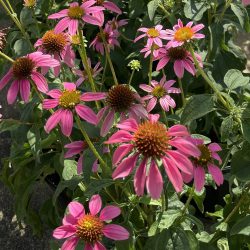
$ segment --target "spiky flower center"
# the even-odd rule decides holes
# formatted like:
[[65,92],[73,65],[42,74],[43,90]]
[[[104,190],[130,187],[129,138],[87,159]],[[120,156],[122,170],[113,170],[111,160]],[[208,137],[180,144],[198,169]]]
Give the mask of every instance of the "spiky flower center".
[[84,14],[84,10],[79,6],[73,6],[69,8],[68,11],[68,16],[72,19],[81,19]]
[[104,2],[104,0],[96,0],[96,5],[102,5]]
[[150,37],[154,38],[159,36],[160,35],[159,31],[154,28],[149,28],[151,29],[148,29],[147,33],[149,37]]
[[194,33],[192,29],[189,27],[183,27],[179,29],[175,32],[174,39],[180,42],[184,42],[189,40],[193,37]]
[[187,52],[184,48],[180,48],[177,47],[173,48],[168,49],[168,55],[172,61],[178,60],[182,60],[186,58],[187,56]]
[[76,228],[78,228],[77,229],[76,233],[78,237],[84,240],[85,242],[90,243],[94,243],[101,240],[103,235],[102,228],[103,230],[104,224],[97,216],[89,215],[91,214],[87,214],[82,217],[82,218],[78,220]]
[[35,68],[35,62],[29,58],[27,57],[23,57],[15,60],[13,64],[13,75],[18,79],[22,79],[30,77],[34,68]]
[[211,152],[207,146],[205,145],[199,145],[196,147],[198,147],[201,153],[200,157],[194,159],[195,163],[198,165],[202,166],[206,166],[208,162],[210,162],[212,159]]
[[105,41],[108,41],[109,37],[109,33],[104,31],[103,34],[103,36],[102,38],[102,34],[99,32],[97,35],[98,42],[102,43],[103,41],[103,39],[104,37]]
[[47,51],[45,52],[50,53],[52,54],[57,52],[58,53],[62,52],[64,48],[67,44],[67,42],[66,35],[62,33],[56,34],[55,33],[55,32],[51,30],[52,31],[47,31],[42,38],[43,44],[43,48]]
[[117,86],[113,86],[109,91],[107,96],[106,101],[116,112],[123,112],[128,110],[131,106],[135,98],[134,95],[133,91],[126,85],[115,85]]
[[146,121],[139,125],[138,129],[137,130],[134,135],[134,140],[135,146],[139,152],[145,156],[146,157],[153,157],[160,158],[165,155],[166,151],[168,150],[169,146],[168,142],[169,138],[167,134],[167,130],[165,126],[161,123],[160,122],[156,122]]
[[159,85],[158,85],[155,87],[154,88],[152,92],[152,95],[158,98],[160,98],[164,96],[167,92],[163,86]]
[[76,105],[80,103],[80,98],[81,94],[80,91],[74,90],[64,90],[62,93],[61,97],[59,99],[59,105],[64,108],[67,109],[71,109],[75,107]]

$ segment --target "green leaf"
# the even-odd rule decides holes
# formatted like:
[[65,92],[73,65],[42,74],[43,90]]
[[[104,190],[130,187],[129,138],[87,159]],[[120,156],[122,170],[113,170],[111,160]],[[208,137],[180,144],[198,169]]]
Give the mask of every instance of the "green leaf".
[[202,193],[200,193],[194,192],[193,197],[194,200],[197,206],[201,212],[202,213],[204,212],[204,208],[203,203],[204,200],[206,195],[204,190]]
[[149,2],[147,6],[148,10],[148,14],[151,21],[153,20],[156,9],[158,8],[159,0],[153,0]]
[[230,90],[233,90],[239,87],[243,87],[247,85],[249,82],[249,77],[244,77],[240,70],[234,69],[230,69],[226,74],[224,78],[224,81],[227,86]]
[[63,169],[62,176],[64,180],[68,180],[72,179],[73,176],[77,175],[77,165],[76,161],[72,160],[64,160],[64,167]]
[[17,56],[19,57],[22,56],[26,55],[29,50],[30,47],[29,46],[28,42],[24,39],[20,39],[16,41],[13,48],[16,55]]
[[186,218],[192,222],[197,228],[198,232],[200,232],[204,230],[204,227],[202,222],[196,217],[190,214],[186,214]]
[[6,118],[4,121],[3,119],[0,123],[0,133],[7,131],[9,131],[16,130],[21,124],[22,126],[22,122],[18,120],[10,119],[7,120]]
[[197,21],[201,20],[203,16],[203,15],[206,11],[208,6],[207,5],[206,1],[202,0],[198,2],[194,0],[190,0],[192,1],[187,1],[184,7],[184,13],[186,17],[192,20]]
[[144,2],[143,0],[139,0],[133,1],[135,0],[130,0],[129,3],[129,18],[136,18],[143,13],[144,9]]
[[144,247],[145,250],[165,250],[169,249],[167,245],[167,243],[170,239],[171,241],[171,235],[170,230],[163,230],[161,233],[149,238],[146,242],[145,246]]
[[242,149],[243,150],[238,151],[233,155],[231,163],[232,170],[232,174],[234,174],[239,180],[244,181],[249,181],[250,179],[250,153],[249,155],[250,149],[250,144],[246,143],[245,143]]
[[244,217],[237,221],[232,227],[230,233],[232,235],[239,235],[237,234],[243,235],[250,236],[250,215],[248,215]]
[[214,96],[209,94],[202,94],[200,95],[195,95],[190,98],[187,102],[181,117],[181,123],[183,124],[187,124],[193,121],[194,120],[199,118],[213,111],[214,109]]
[[85,195],[89,197],[96,193],[98,193],[103,189],[113,184],[115,182],[111,179],[102,179],[100,180],[91,180],[91,181],[87,188],[85,192]]
[[221,141],[223,141],[223,142],[227,140],[227,138],[229,138],[233,131],[234,121],[232,117],[233,116],[229,116],[225,118],[224,118],[221,125]]
[[246,10],[242,5],[243,4],[235,3],[231,3],[231,8],[234,13],[237,17],[242,28],[249,32],[249,18],[248,14]]
[[29,8],[23,8],[21,11],[20,16],[20,20],[23,25],[24,23],[24,26],[27,26],[34,23],[35,22],[32,16],[32,10]]
[[166,211],[165,211],[162,215],[161,219],[159,223],[159,228],[162,229],[167,229],[171,227],[177,218],[181,216],[181,211],[179,210],[174,210],[170,209]]
[[244,138],[250,143],[250,105],[249,103],[242,113],[242,117],[241,117],[243,133]]

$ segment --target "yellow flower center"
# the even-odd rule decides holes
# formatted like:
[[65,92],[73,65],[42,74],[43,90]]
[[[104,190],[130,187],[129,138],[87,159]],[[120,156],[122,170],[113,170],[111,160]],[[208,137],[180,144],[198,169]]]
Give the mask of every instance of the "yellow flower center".
[[135,98],[134,97],[134,92],[126,85],[115,85],[117,86],[113,86],[109,91],[107,96],[106,101],[116,112],[123,112],[128,110],[132,104]]
[[30,77],[30,76],[32,72],[35,67],[35,63],[29,58],[27,57],[23,57],[15,60],[13,64],[13,73],[14,77],[18,79],[22,79]]
[[34,7],[36,4],[36,0],[24,0],[24,6],[30,8]]
[[167,92],[164,88],[163,86],[159,85],[158,85],[155,87],[154,88],[152,92],[152,95],[158,98],[160,98],[164,96]]
[[160,35],[159,31],[154,28],[149,28],[151,29],[148,29],[147,33],[149,37],[153,37],[154,38],[159,36]]
[[66,109],[71,109],[75,107],[76,105],[80,103],[80,98],[81,94],[80,91],[74,90],[64,90],[59,100],[59,105],[62,107]]
[[135,146],[139,152],[145,156],[146,157],[154,157],[159,158],[165,155],[166,152],[170,147],[168,143],[169,138],[167,134],[167,130],[166,128],[162,123],[158,122],[145,121],[144,123],[140,124],[137,130],[134,135],[134,140]]
[[43,48],[47,51],[45,52],[50,53],[52,54],[56,52],[58,53],[62,52],[64,48],[67,44],[67,40],[66,35],[62,33],[56,34],[55,34],[53,30],[49,30],[51,31],[47,31],[42,38],[43,44]]
[[208,162],[210,162],[212,159],[211,153],[209,149],[206,145],[199,145],[197,146],[201,152],[201,154],[199,158],[195,158],[194,161],[197,165],[204,166],[206,166]]
[[88,214],[87,214],[82,217],[82,218],[78,220],[77,225],[77,229],[76,233],[78,237],[84,240],[85,242],[90,243],[94,243],[101,240],[103,235],[102,228],[103,230],[104,224],[98,217]]
[[84,14],[84,10],[79,6],[72,6],[74,7],[70,7],[68,10],[68,16],[72,19],[81,19]]
[[194,33],[190,27],[183,27],[179,29],[175,32],[174,39],[180,42],[184,42],[189,40],[193,37]]

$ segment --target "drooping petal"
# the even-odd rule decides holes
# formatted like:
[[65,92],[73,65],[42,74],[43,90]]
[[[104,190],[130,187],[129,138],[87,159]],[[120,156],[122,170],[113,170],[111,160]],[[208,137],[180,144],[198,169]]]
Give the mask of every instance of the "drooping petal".
[[152,160],[150,167],[148,176],[146,182],[147,189],[150,195],[153,199],[159,199],[161,195],[163,187],[163,181],[162,176],[157,165],[156,164],[154,160]]
[[106,221],[111,220],[114,218],[115,218],[120,215],[121,211],[121,209],[119,207],[110,205],[105,207],[101,210],[100,217],[99,217],[102,221]]
[[114,123],[115,116],[115,112],[113,109],[111,110],[110,111],[105,118],[103,122],[103,124],[101,128],[100,135],[103,137],[107,135]]
[[129,238],[129,232],[123,227],[119,225],[111,224],[107,224],[109,225],[105,225],[102,231],[103,231],[104,235],[109,238],[115,240],[125,240]]
[[180,172],[179,171],[170,160],[166,157],[165,156],[162,160],[166,173],[176,192],[181,192],[183,187],[183,180]]
[[134,147],[134,145],[132,144],[123,144],[119,146],[115,151],[112,158],[112,161],[114,165],[117,165],[123,158],[124,157],[130,152],[131,152]]
[[78,218],[83,217],[81,216],[85,215],[85,210],[82,204],[78,202],[74,201],[73,201],[69,203],[68,208],[70,213],[73,217]]
[[131,109],[137,116],[142,118],[146,118],[148,117],[148,113],[144,107],[142,106],[144,105],[138,104],[134,104],[131,108]]
[[54,29],[54,32],[57,33],[57,34],[63,32],[66,28],[67,30],[70,20],[70,18],[66,17],[63,18],[63,19],[58,22]]
[[82,104],[78,104],[75,108],[77,114],[84,120],[85,120],[90,123],[96,125],[98,121],[97,117],[93,110],[90,108]]
[[133,136],[127,131],[123,130],[119,130],[119,131],[113,134],[108,140],[108,141],[104,142],[107,144],[111,144],[124,142],[128,142],[132,140]]
[[37,87],[37,89],[43,93],[46,93],[48,90],[48,85],[46,79],[43,75],[38,72],[32,72],[31,77]]
[[213,156],[211,157],[215,159],[220,163],[218,164],[222,164],[222,160],[220,156],[219,157],[218,153],[214,152],[213,151],[211,155]]
[[184,72],[184,67],[181,60],[176,60],[174,63],[174,68],[175,74],[176,74],[178,78],[183,78]]
[[168,130],[168,135],[171,136],[188,136],[190,135],[186,127],[182,125],[175,125],[171,127]]
[[198,166],[194,168],[194,183],[196,191],[200,192],[204,186],[205,182],[205,172],[203,167],[199,166]]
[[58,110],[50,116],[50,117],[47,121],[44,128],[47,133],[48,133],[54,128],[55,128],[60,121],[61,117],[61,114],[62,110],[60,109]]
[[70,136],[72,131],[73,125],[73,114],[71,110],[63,110],[61,113],[61,124],[60,122],[61,126],[62,132],[65,136]]
[[19,82],[20,86],[19,84],[20,92],[20,94],[23,101],[27,103],[29,101],[30,91],[30,84],[28,80],[26,79],[23,79],[19,80]]
[[139,87],[145,91],[151,93],[153,90],[154,89],[150,86],[146,84],[140,84]]
[[218,187],[219,186],[222,184],[223,184],[224,178],[222,172],[220,168],[213,164],[209,163],[208,166],[208,170],[209,172],[212,176],[214,180]]
[[118,14],[122,14],[122,12],[120,8],[115,4],[109,1],[105,1],[103,4],[103,5],[105,8]]
[[16,100],[19,89],[19,82],[18,80],[14,80],[9,89],[7,95],[7,100],[8,104],[13,104],[15,101]]
[[105,99],[107,95],[106,93],[96,92],[87,92],[83,94],[82,93],[81,100],[86,102],[91,101],[97,101]]
[[122,178],[127,176],[131,173],[135,166],[138,158],[140,156],[137,154],[134,155],[129,157],[122,161],[117,167],[113,173],[112,176],[113,179]]
[[76,247],[78,243],[79,239],[78,237],[71,237],[71,238],[66,240],[63,244],[61,248],[61,250],[74,250]]
[[94,250],[106,250],[105,246],[101,244],[102,243],[98,241],[94,244],[93,249]]
[[77,165],[77,173],[78,175],[82,174],[83,170],[83,155],[81,154],[78,160]]
[[157,103],[157,99],[158,98],[154,97],[153,98],[152,97],[148,103],[147,107],[147,111],[150,112],[153,110]]
[[141,163],[137,170],[136,171],[134,178],[134,186],[136,193],[138,196],[142,196],[144,193],[145,184],[146,180],[146,167],[147,159],[144,159]]
[[62,10],[54,14],[52,14],[48,16],[48,19],[57,19],[67,16],[68,12],[68,9],[63,9],[65,10]]
[[79,21],[75,19],[71,19],[69,22],[68,27],[68,33],[71,35],[75,35],[77,31],[78,27],[78,23]]
[[102,205],[102,201],[100,195],[93,195],[91,198],[90,202],[89,203],[89,208],[91,215],[95,215],[94,216],[100,212]]
[[131,132],[135,132],[137,130],[138,126],[137,122],[135,122],[137,121],[131,118],[128,119],[118,124],[117,123],[117,127],[123,130],[129,131]]
[[53,237],[57,239],[60,239],[67,238],[75,234],[76,232],[76,227],[72,225],[65,225],[61,226],[57,228],[53,231]]
[[10,69],[5,76],[1,79],[0,84],[0,90],[1,90],[6,86],[13,76],[13,74],[12,69]]

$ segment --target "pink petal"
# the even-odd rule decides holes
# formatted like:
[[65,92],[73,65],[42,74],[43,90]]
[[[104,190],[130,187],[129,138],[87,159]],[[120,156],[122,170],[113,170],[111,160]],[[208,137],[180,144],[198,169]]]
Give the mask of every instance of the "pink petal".
[[57,89],[52,89],[54,90],[50,90],[50,91],[46,93],[47,95],[53,98],[59,99],[62,94],[61,90]]
[[94,17],[90,15],[86,15],[88,14],[84,15],[84,17],[82,18],[84,22],[95,25],[99,26],[103,26],[102,25],[101,21]]
[[57,228],[53,231],[53,236],[54,238],[59,239],[67,238],[75,234],[76,232],[76,227],[71,225],[65,225],[61,226]]
[[121,209],[119,207],[110,205],[105,207],[101,210],[100,217],[99,217],[102,221],[106,221],[111,220],[114,218],[115,218],[120,215],[121,211]]
[[78,243],[79,239],[78,237],[71,237],[71,238],[66,240],[63,244],[61,248],[61,250],[74,250],[76,247]]
[[115,240],[125,240],[129,238],[129,232],[123,227],[119,225],[111,224],[107,224],[109,225],[105,225],[102,231],[103,231],[104,235],[109,238]]
[[193,26],[192,29],[193,32],[196,32],[204,28],[205,26],[203,24],[200,24]]
[[0,90],[2,90],[7,84],[13,76],[13,73],[11,68],[1,80],[0,83]]
[[83,148],[83,141],[76,141],[72,142],[68,144],[67,143],[64,147],[68,149],[73,149],[82,150]]
[[140,156],[137,154],[134,155],[129,157],[123,160],[117,167],[113,173],[112,176],[113,179],[122,178],[127,176],[131,173],[135,166],[138,158]]
[[102,205],[102,201],[100,196],[98,195],[93,195],[91,198],[90,202],[89,203],[89,208],[91,215],[95,215],[94,216],[100,212]]
[[61,113],[61,127],[62,133],[66,136],[70,136],[72,131],[73,125],[73,114],[71,110],[63,110]]
[[150,112],[153,110],[157,103],[157,99],[158,98],[154,97],[153,98],[152,97],[148,103],[147,107],[147,111]]
[[208,165],[208,170],[209,172],[212,176],[214,180],[218,187],[219,186],[222,184],[223,184],[224,179],[221,169],[215,165],[214,165],[210,163]]
[[68,33],[71,35],[75,35],[77,33],[78,25],[78,20],[72,19],[69,21],[68,28]]
[[154,199],[159,199],[161,195],[163,187],[163,181],[162,176],[157,165],[156,164],[154,160],[152,160],[150,167],[149,172],[146,183],[148,192],[149,192],[150,196]]
[[154,89],[150,86],[146,84],[140,84],[139,87],[145,91],[151,93],[153,90]]
[[93,250],[93,248],[91,244],[87,243],[86,242],[84,249],[85,250]]
[[115,4],[109,1],[105,1],[103,4],[103,5],[105,8],[118,14],[122,14],[122,12],[119,7]]
[[211,155],[213,156],[211,157],[215,159],[220,163],[218,164],[222,164],[222,160],[220,156],[219,157],[218,153],[214,152],[213,151]]
[[65,215],[67,216],[64,216],[62,223],[63,221],[63,225],[76,225],[77,224],[77,220],[73,215],[69,214]]
[[16,100],[19,89],[19,82],[20,81],[17,80],[13,81],[13,82],[10,87],[7,94],[7,100],[8,104],[13,104],[15,101]]
[[131,141],[133,137],[129,132],[122,130],[121,130],[117,132],[112,135],[108,140],[108,141],[104,142],[107,144],[119,143],[123,142],[127,142]]
[[112,161],[114,165],[117,165],[122,159],[124,157],[130,152],[131,152],[134,147],[132,144],[123,144],[119,146],[115,151],[112,158]]
[[195,189],[199,192],[201,191],[204,186],[205,182],[205,172],[203,168],[199,166],[197,166],[196,168],[195,166],[194,173],[194,181]]
[[171,127],[168,130],[168,135],[171,136],[188,136],[190,135],[186,127],[182,125],[175,125]]
[[131,108],[131,109],[137,116],[142,118],[146,118],[148,117],[148,113],[144,107],[140,104],[134,104]]
[[60,121],[61,119],[61,114],[62,110],[60,109],[58,110],[50,116],[50,117],[47,121],[44,128],[47,133],[48,133],[54,128],[55,128]]
[[169,110],[169,104],[166,99],[165,97],[161,98],[160,99],[160,104],[163,109],[168,112]]
[[28,102],[29,101],[30,91],[30,84],[28,80],[26,79],[21,79],[23,80],[19,80],[20,93],[21,97],[24,102]]
[[43,109],[48,109],[46,110],[52,109],[58,106],[59,104],[59,100],[57,99],[45,99],[44,98],[43,103],[42,105]]
[[64,82],[63,85],[65,90],[73,91],[76,90],[76,85],[74,83],[70,82]]
[[103,124],[101,128],[100,134],[102,137],[106,136],[113,125],[114,124],[115,116],[115,112],[113,109],[111,110],[110,111],[105,118]]
[[67,16],[68,12],[68,9],[63,9],[65,10],[62,10],[59,12],[48,16],[48,19],[57,19]]
[[70,18],[66,17],[63,18],[63,19],[58,22],[54,29],[55,34],[56,33],[60,33],[64,31],[66,28],[67,30],[70,20]]
[[89,92],[82,94],[81,99],[81,100],[86,102],[91,101],[96,101],[105,99],[107,95],[106,93],[96,92]]
[[177,193],[182,191],[183,184],[183,180],[181,175],[179,171],[170,160],[166,157],[165,156],[162,160],[166,173],[167,174],[169,179],[173,186]]
[[215,143],[212,143],[208,145],[209,150],[213,152],[221,151],[222,149],[219,144]]
[[146,180],[146,167],[147,159],[144,159],[141,163],[137,170],[136,171],[134,178],[134,186],[136,193],[138,196],[142,196],[144,193],[145,184]]
[[174,63],[174,68],[175,74],[176,74],[178,78],[182,78],[184,74],[184,67],[181,60],[176,60]]
[[69,203],[68,208],[70,213],[74,218],[78,219],[84,215],[85,215],[85,210],[82,204],[78,202],[74,201],[73,201]]
[[160,116],[159,114],[149,114],[149,120],[152,122],[157,122],[159,120]]
[[98,121],[97,117],[93,110],[86,106],[82,104],[78,104],[75,108],[77,114],[84,120],[85,120],[90,123],[96,125]]
[[157,65],[157,66],[156,70],[159,71],[166,66],[164,65],[167,65],[168,61],[169,63],[170,58],[165,56],[166,57],[164,57],[161,59],[159,61]]
[[78,160],[77,165],[77,174],[79,175],[83,173],[83,155],[81,154]]
[[131,118],[130,118],[126,120],[118,124],[117,123],[117,128],[121,128],[120,129],[132,132],[135,132],[137,130],[138,126],[137,122],[135,122],[137,121]]
[[[94,245],[93,250],[106,250],[106,249],[98,240]],[[85,248],[84,250],[86,250]]]
[[45,77],[38,72],[32,72],[32,73],[31,77],[37,87],[37,89],[43,93],[46,93],[48,90],[48,85],[46,80]]

